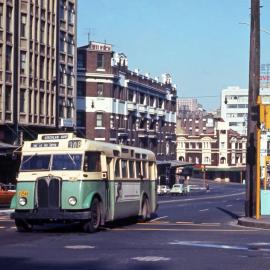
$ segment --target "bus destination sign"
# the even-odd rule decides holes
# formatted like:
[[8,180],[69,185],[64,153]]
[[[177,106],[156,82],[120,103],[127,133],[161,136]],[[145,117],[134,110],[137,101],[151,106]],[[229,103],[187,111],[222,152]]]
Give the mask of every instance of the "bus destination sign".
[[48,142],[44,143],[31,143],[31,147],[33,148],[37,148],[50,147],[58,147],[59,145],[59,143],[57,142]]
[[50,135],[44,135],[40,138],[43,140],[55,140],[66,139],[68,138],[68,134],[54,134]]

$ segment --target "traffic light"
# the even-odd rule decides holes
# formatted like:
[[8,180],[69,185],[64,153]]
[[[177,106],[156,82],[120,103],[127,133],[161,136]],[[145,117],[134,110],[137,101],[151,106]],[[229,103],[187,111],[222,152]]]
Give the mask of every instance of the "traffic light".
[[264,106],[265,108],[264,120],[265,126],[266,129],[270,129],[270,104],[268,104]]

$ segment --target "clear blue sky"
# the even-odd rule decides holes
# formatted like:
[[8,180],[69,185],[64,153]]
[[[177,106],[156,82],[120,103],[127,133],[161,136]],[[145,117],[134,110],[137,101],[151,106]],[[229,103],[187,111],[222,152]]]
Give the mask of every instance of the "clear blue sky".
[[[125,53],[129,61],[129,69],[139,68],[142,74],[149,72],[152,77],[159,76],[166,71],[172,75],[173,83],[177,83],[178,97],[198,97],[199,102],[208,110],[216,109],[220,104],[220,92],[224,87],[237,85],[243,88],[248,88],[249,37],[249,26],[238,22],[250,23],[250,0],[78,0],[78,46],[86,45],[88,40],[87,32],[91,33],[90,40],[111,43],[115,51]],[[270,30],[270,0],[261,0],[261,28]],[[261,45],[262,53],[261,63],[270,63],[270,35],[262,32],[261,37]],[[208,98],[204,96],[212,96]]]

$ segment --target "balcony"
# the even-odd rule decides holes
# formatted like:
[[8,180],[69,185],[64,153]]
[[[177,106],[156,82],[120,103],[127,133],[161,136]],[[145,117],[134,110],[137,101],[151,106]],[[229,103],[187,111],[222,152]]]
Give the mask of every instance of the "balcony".
[[143,113],[147,112],[147,106],[142,104],[139,104],[138,107],[139,112]]
[[150,115],[151,114],[152,115],[156,114],[156,111],[154,107],[149,107],[148,111]]
[[134,102],[128,101],[127,106],[128,111],[136,111],[137,109],[136,104],[132,103]]
[[157,111],[158,116],[164,116],[165,114],[165,110],[161,108],[158,108]]

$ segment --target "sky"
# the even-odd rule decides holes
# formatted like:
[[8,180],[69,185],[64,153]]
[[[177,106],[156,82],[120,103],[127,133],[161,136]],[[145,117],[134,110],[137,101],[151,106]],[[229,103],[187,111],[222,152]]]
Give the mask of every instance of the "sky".
[[[178,97],[194,97],[209,111],[217,109],[220,105],[221,90],[230,86],[238,86],[242,88],[248,88],[249,42],[250,0],[78,0],[78,27],[77,36],[78,46],[87,45],[90,33],[90,40],[112,44],[114,51],[124,53],[128,58],[129,70],[139,69],[141,74],[150,73],[151,78],[160,77],[164,73],[171,74],[173,83],[177,85]],[[270,63],[270,34],[263,30],[270,31],[270,0],[261,0],[261,59],[262,64]]]

